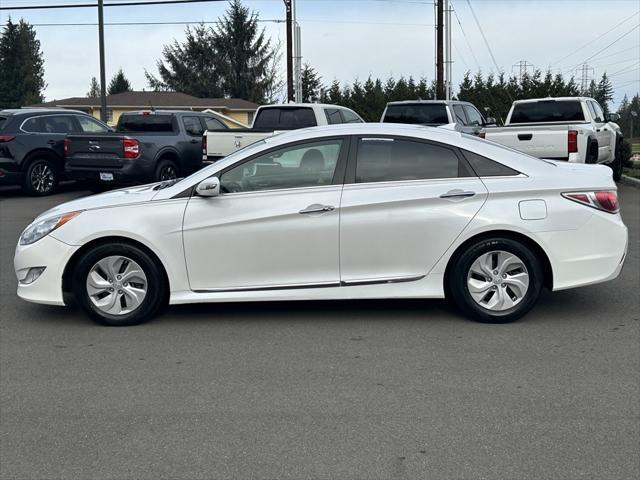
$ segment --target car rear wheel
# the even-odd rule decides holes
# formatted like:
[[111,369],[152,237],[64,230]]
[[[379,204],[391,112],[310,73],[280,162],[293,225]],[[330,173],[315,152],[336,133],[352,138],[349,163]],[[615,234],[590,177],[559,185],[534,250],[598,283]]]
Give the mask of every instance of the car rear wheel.
[[58,172],[52,163],[47,158],[37,158],[31,161],[25,173],[25,177],[23,185],[23,189],[28,195],[35,196],[44,196],[49,195],[55,192],[58,182]]
[[624,161],[623,161],[621,148],[618,146],[615,151],[615,155],[614,159],[609,165],[613,172],[613,177],[614,181],[619,182],[622,176],[624,168]]
[[162,268],[154,258],[136,246],[120,243],[113,243],[99,246],[85,253],[76,266],[73,278],[73,292],[76,300],[89,315],[99,323],[108,326],[123,326],[140,324],[152,318],[165,303],[166,287]]
[[160,161],[156,167],[155,178],[156,181],[164,181],[176,179],[178,176],[178,170],[176,165],[173,161],[164,159]]
[[529,247],[517,241],[505,238],[494,238],[480,241],[468,248],[455,260],[448,278],[449,283],[447,290],[453,301],[465,314],[478,321],[488,323],[507,323],[519,319],[532,309],[539,297],[543,284],[543,272],[540,261]]

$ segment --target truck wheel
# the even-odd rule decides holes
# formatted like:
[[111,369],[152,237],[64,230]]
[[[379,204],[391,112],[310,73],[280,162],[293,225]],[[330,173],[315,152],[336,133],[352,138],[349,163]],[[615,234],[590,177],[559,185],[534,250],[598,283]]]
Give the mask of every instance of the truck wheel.
[[155,181],[164,181],[176,179],[178,175],[178,170],[176,165],[173,161],[165,159],[160,161],[157,166],[155,172]]
[[52,194],[56,190],[59,178],[58,172],[53,164],[46,158],[39,157],[31,161],[25,173],[25,178],[23,184],[23,189],[25,193],[31,196],[44,196]]
[[621,148],[617,145],[615,152],[615,156],[613,161],[609,165],[613,172],[613,177],[614,181],[619,182],[622,176],[624,167],[624,162],[622,156]]

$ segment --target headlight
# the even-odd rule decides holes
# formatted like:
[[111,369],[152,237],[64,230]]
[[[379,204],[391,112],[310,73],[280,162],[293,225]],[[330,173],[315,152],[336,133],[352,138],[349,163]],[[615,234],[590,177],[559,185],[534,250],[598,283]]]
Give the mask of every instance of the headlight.
[[74,218],[82,212],[76,211],[74,212],[70,212],[59,216],[53,217],[39,221],[28,226],[21,235],[19,241],[19,245],[29,245],[37,241]]

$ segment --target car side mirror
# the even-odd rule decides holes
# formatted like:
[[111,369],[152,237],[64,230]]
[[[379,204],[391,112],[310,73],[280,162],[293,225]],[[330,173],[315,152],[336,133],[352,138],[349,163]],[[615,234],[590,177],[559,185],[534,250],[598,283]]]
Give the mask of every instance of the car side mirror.
[[607,115],[606,118],[607,121],[616,122],[620,119],[620,115],[616,113],[611,113]]
[[486,120],[485,125],[488,126],[495,126],[497,123],[495,118],[493,117],[487,117]]
[[196,188],[196,192],[199,196],[208,197],[214,197],[220,195],[220,180],[216,177],[209,177],[198,184]]

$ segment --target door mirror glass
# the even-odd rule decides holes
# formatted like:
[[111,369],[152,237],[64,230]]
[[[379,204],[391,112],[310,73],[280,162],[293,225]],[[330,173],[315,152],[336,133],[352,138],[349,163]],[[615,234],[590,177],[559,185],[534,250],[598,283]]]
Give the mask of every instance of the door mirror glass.
[[620,115],[616,113],[611,113],[607,115],[607,121],[614,122],[616,122],[620,119]]
[[488,117],[487,116],[485,125],[491,126],[495,126],[496,124],[497,123],[495,118],[493,117]]
[[220,180],[216,177],[211,177],[204,180],[198,184],[196,188],[196,192],[199,196],[208,197],[214,197],[220,195]]

